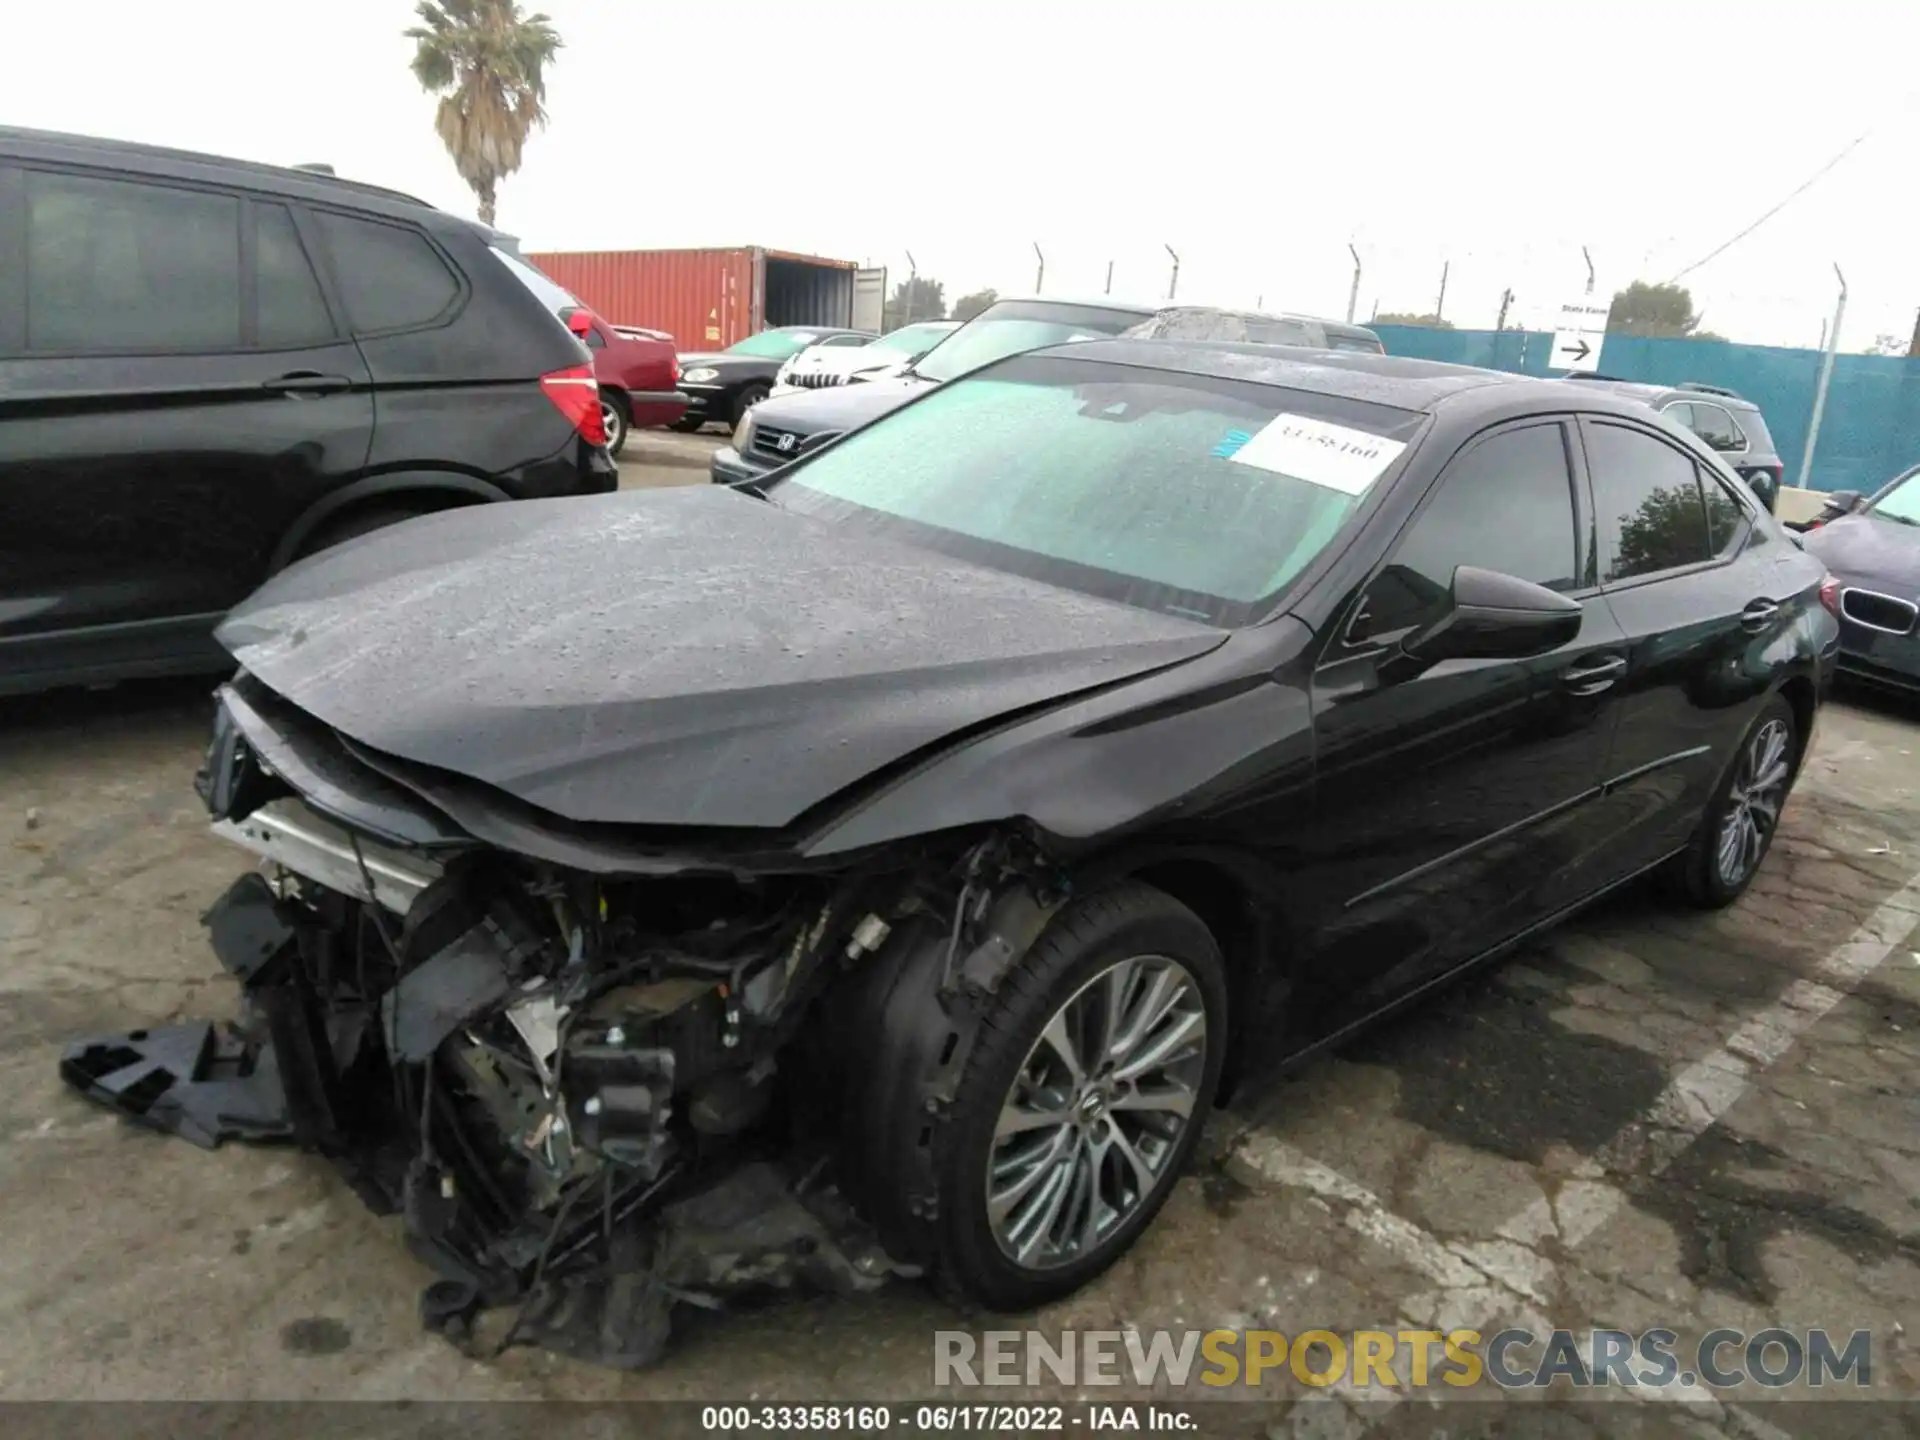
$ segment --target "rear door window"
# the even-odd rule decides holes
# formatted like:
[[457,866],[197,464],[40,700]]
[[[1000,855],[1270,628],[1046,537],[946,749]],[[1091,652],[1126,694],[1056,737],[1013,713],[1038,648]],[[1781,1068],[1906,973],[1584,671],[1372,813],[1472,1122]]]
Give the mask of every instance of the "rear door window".
[[235,196],[122,179],[30,170],[25,174],[27,286],[26,344],[29,351],[47,353],[218,352],[237,348],[241,340],[240,202]]
[[1620,425],[1591,421],[1585,427],[1585,446],[1593,493],[1598,534],[1601,583],[1632,579],[1707,561],[1712,553],[1698,467],[1681,449],[1644,432]]
[[420,232],[410,227],[330,212],[317,212],[317,222],[332,262],[334,276],[350,322],[356,332],[390,331],[427,325],[441,317],[457,298],[460,284],[432,244]]
[[1709,445],[1717,451],[1734,451],[1744,448],[1745,440],[1728,411],[1718,405],[1696,402],[1691,406],[1693,418],[1691,428]]
[[293,348],[330,340],[335,333],[317,278],[302,245],[290,212],[284,205],[254,203],[256,335],[258,345],[268,348]]
[[1370,639],[1424,623],[1443,609],[1455,568],[1464,565],[1500,572],[1563,592],[1579,588],[1574,499],[1564,428],[1558,421],[1500,431],[1474,444],[1448,464],[1433,493],[1398,544],[1390,562],[1372,582],[1348,636],[1351,641]]

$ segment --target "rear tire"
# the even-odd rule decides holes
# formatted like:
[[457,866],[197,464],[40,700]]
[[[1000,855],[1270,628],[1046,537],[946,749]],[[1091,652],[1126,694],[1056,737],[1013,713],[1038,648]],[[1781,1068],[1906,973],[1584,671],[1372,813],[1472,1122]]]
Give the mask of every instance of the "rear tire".
[[295,558],[302,558],[428,512],[422,509],[393,507],[355,510],[322,524],[300,547]]
[[631,426],[625,397],[616,392],[603,389],[600,396],[603,426],[606,436],[606,447],[610,455],[617,457],[622,453]]
[[936,1283],[951,1296],[1005,1311],[1033,1308],[1078,1289],[1117,1261],[1153,1221],[1193,1152],[1216,1093],[1228,1038],[1228,990],[1222,953],[1203,921],[1172,897],[1147,885],[1132,883],[1082,898],[1057,915],[1025,957],[1007,974],[981,1023],[934,1151],[937,1205],[930,1222]]
[[732,418],[736,427],[748,410],[768,396],[769,388],[765,383],[754,382],[742,388],[735,400]]
[[1793,708],[1782,696],[1770,696],[1744,737],[1703,816],[1692,842],[1672,864],[1669,876],[1681,899],[1698,908],[1717,909],[1731,904],[1750,886],[1771,847],[1781,813],[1797,776],[1801,748]]

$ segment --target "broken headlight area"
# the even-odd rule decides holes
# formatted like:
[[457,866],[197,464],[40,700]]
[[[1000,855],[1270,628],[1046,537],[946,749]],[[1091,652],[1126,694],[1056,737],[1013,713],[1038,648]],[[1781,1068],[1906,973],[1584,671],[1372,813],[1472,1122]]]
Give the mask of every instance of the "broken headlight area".
[[[387,845],[328,820],[289,794],[215,827],[262,857],[262,871],[239,878],[204,917],[213,948],[243,989],[239,1018],[228,1026],[198,1022],[79,1042],[61,1060],[68,1083],[133,1120],[210,1147],[228,1139],[291,1142],[327,1157],[375,1212],[401,1215],[409,1248],[439,1277],[421,1296],[424,1323],[479,1353],[528,1342],[599,1362],[638,1367],[660,1354],[676,1304],[714,1306],[752,1291],[805,1285],[856,1292],[915,1269],[914,1215],[932,1212],[932,1175],[914,1173],[912,1144],[876,1150],[862,1133],[880,1095],[905,1115],[936,1110],[970,1043],[970,1015],[1046,918],[1038,856],[1008,836],[854,866],[838,873],[592,876],[488,849],[422,850]],[[225,775],[266,793],[245,762]]]

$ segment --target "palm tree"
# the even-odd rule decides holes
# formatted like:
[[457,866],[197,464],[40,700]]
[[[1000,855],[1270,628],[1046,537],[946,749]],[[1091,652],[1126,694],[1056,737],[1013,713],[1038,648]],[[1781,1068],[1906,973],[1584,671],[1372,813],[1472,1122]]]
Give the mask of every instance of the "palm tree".
[[441,96],[434,125],[461,175],[478,196],[480,220],[489,225],[494,223],[497,184],[520,167],[524,143],[535,126],[544,124],[544,70],[563,43],[545,14],[523,15],[516,0],[418,0],[417,15],[423,23],[404,32],[417,46],[410,68],[425,90]]

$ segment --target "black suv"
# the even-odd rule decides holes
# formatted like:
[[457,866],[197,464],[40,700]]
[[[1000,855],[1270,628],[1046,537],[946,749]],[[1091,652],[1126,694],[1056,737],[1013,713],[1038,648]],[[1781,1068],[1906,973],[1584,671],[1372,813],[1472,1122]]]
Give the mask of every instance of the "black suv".
[[1771,514],[1775,509],[1785,469],[1759,408],[1730,389],[1687,381],[1673,386],[1628,381],[1592,372],[1575,372],[1565,378],[1604,387],[1644,402],[1695,435],[1717,452],[1748,484]]
[[459,504],[613,490],[618,474],[605,451],[590,357],[536,293],[541,282],[507,237],[402,195],[305,169],[284,169],[144,146],[0,127],[0,693],[231,666],[209,633],[222,612],[290,560],[391,522]]

